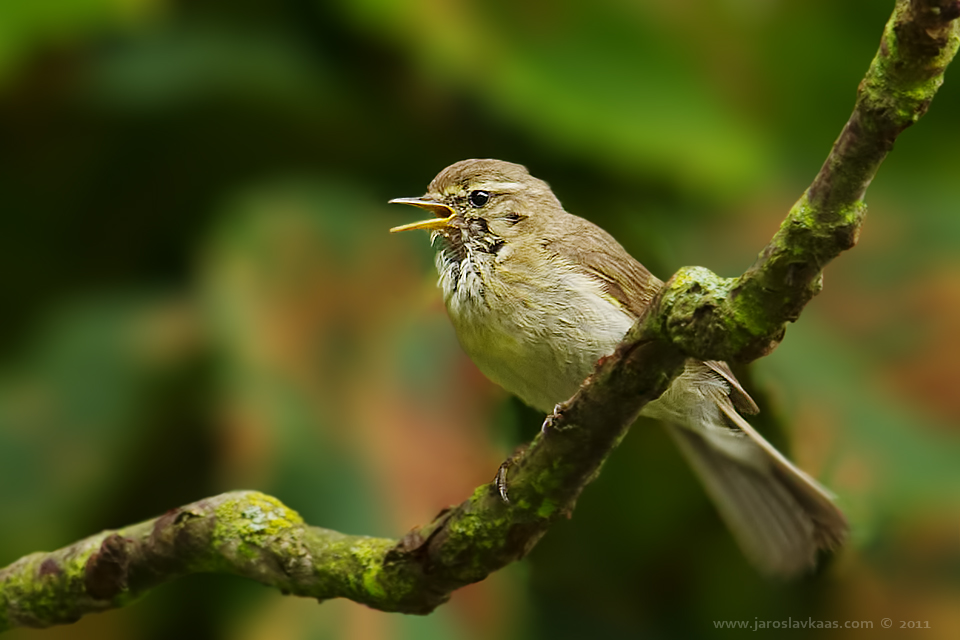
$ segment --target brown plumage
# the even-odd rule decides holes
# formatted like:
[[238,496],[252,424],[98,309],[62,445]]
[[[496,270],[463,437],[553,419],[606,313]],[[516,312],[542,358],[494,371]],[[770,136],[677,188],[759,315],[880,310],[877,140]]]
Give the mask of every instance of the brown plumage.
[[[599,358],[610,353],[663,285],[610,235],[589,221],[567,213],[546,183],[530,175],[523,166],[496,160],[464,160],[444,169],[431,183],[423,198],[397,200],[434,211],[438,218],[396,229],[422,228],[431,230],[445,302],[463,348],[488,377],[543,412],[572,396]],[[758,409],[724,362],[689,360],[683,372],[660,398],[646,406],[642,414],[662,421],[702,481],[744,552],[763,572],[791,577],[815,565],[818,550],[836,547],[846,536],[847,524],[830,493],[773,448],[737,412],[756,413]]]

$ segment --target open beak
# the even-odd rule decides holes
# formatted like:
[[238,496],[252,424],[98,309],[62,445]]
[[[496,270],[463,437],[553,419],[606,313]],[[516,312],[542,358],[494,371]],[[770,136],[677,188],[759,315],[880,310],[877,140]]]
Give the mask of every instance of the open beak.
[[390,229],[391,234],[392,233],[416,229],[437,230],[450,225],[456,215],[455,211],[449,206],[445,204],[420,198],[397,198],[389,201],[391,203],[407,204],[431,211],[437,217],[435,218],[398,226]]

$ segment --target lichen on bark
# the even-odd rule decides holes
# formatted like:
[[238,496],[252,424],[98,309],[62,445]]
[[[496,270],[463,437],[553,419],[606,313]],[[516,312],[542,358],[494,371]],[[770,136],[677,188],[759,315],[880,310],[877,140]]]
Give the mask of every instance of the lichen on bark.
[[503,503],[493,483],[479,487],[468,499],[398,540],[348,535],[304,524],[299,515],[274,498],[255,492],[233,492],[205,499],[134,526],[100,533],[53,552],[31,554],[0,570],[0,631],[22,626],[41,627],[71,622],[86,614],[125,605],[161,583],[187,573],[216,571],[252,578],[288,593],[322,600],[341,596],[385,611],[427,614],[448,599],[452,591],[526,555],[556,519],[570,515],[582,490],[596,475],[646,403],[663,393],[688,356],[744,362],[767,354],[781,341],[786,327],[821,288],[823,266],[856,243],[866,210],[862,197],[897,135],[924,114],[960,44],[958,0],[898,0],[876,55],[859,89],[855,109],[813,183],[802,195],[753,266],[738,278],[722,278],[701,267],[682,268],[667,284],[613,355],[603,359],[574,397],[560,406],[543,431],[508,469],[511,504]]
[[822,269],[839,254],[855,246],[866,212],[863,196],[897,136],[926,112],[960,43],[956,18],[960,15],[960,4],[955,0],[899,0],[884,30],[879,48],[859,88],[854,110],[813,182],[790,211],[773,238],[746,272],[735,279],[723,279],[702,268],[683,269],[666,284],[663,336],[692,356],[745,363],[770,353],[783,338],[787,323],[795,321],[804,307],[822,288]]

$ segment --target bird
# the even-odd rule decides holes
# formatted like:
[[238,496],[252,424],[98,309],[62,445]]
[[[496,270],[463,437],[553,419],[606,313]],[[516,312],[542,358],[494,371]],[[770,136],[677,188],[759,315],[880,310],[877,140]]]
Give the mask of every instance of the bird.
[[[610,235],[594,223],[566,211],[547,183],[531,175],[523,165],[492,159],[469,159],[452,164],[437,174],[422,197],[393,199],[389,202],[416,206],[435,215],[431,219],[395,227],[390,231],[429,230],[443,299],[462,348],[487,377],[534,408],[547,413],[574,394],[600,358],[610,355],[664,285]],[[641,415],[660,420],[695,472],[747,559],[765,575],[791,578],[814,569],[820,552],[839,548],[848,534],[848,523],[833,494],[774,448],[740,414],[756,414],[759,409],[725,362],[687,358],[682,371],[660,397],[644,406]]]

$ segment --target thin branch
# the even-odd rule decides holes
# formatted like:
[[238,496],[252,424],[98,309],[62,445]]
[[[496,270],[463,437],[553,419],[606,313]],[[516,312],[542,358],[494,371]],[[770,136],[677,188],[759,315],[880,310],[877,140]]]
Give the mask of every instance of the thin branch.
[[822,289],[822,269],[842,252],[855,246],[866,211],[863,196],[898,135],[923,115],[943,81],[944,72],[960,45],[960,3],[956,0],[899,0],[884,31],[879,49],[859,87],[855,108],[815,180],[789,212],[781,227],[750,269],[738,278],[723,279],[701,267],[685,268],[672,277],[664,294],[663,336],[689,354],[705,359],[747,362],[770,353],[783,338],[786,323],[795,321],[806,304]]
[[[426,614],[447,600],[453,590],[477,581],[525,555],[558,517],[568,516],[581,490],[594,476],[646,402],[659,396],[671,382],[660,370],[679,370],[685,357],[660,341],[641,336],[606,359],[546,434],[541,434],[509,470],[511,505],[503,503],[494,484],[479,487],[468,500],[398,540],[346,535],[304,524],[300,516],[274,498],[255,492],[226,493],[171,511],[159,518],[115,531],[105,531],[54,552],[30,554],[0,571],[0,631],[20,626],[41,627],[72,622],[86,614],[124,606],[156,585],[190,573],[217,572],[247,577],[278,588],[283,592],[322,600],[342,596],[380,610]],[[629,404],[615,401],[622,395],[636,399]]]
[[30,554],[0,571],[0,631],[20,626],[42,627],[74,621],[85,614],[125,605],[158,584],[189,573],[216,572],[245,576],[293,594],[321,599],[344,597],[388,612],[427,613],[447,600],[451,592],[525,556],[556,519],[569,516],[582,489],[593,479],[643,407],[665,390],[687,356],[747,361],[769,352],[781,340],[785,326],[820,289],[820,271],[830,260],[855,244],[865,209],[862,196],[897,135],[924,113],[960,43],[960,2],[953,0],[899,0],[883,35],[880,49],[859,89],[855,110],[814,182],[793,209],[754,266],[737,279],[722,279],[702,268],[686,268],[675,275],[613,355],[603,359],[575,396],[548,419],[547,427],[509,467],[510,505],[503,503],[492,483],[478,488],[470,498],[399,540],[350,536],[310,526],[276,499],[254,492],[227,493],[174,510],[157,519],[115,531],[106,531],[54,552]]
[[30,554],[0,571],[0,632],[19,626],[40,627],[74,622],[84,615],[129,604],[154,586],[186,574],[206,572],[228,573],[250,578],[292,593],[322,598],[341,596],[364,602],[369,601],[367,576],[381,564],[386,551],[396,544],[394,540],[344,535],[333,531],[305,525],[299,515],[274,498],[255,492],[232,492],[172,510],[158,518],[115,531],[105,531],[53,552]]

